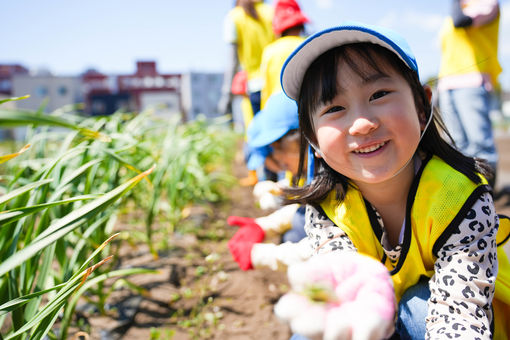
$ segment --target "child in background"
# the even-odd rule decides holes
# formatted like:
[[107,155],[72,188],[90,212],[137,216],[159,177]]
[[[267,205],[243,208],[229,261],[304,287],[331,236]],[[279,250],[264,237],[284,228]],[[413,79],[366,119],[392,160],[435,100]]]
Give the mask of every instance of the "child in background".
[[261,108],[264,108],[266,102],[271,95],[282,91],[280,80],[281,69],[285,61],[294,49],[305,40],[302,36],[304,29],[304,25],[310,21],[302,12],[298,4],[295,0],[278,0],[275,4],[275,10],[272,25],[274,33],[277,39],[264,48],[261,59],[260,72],[263,82],[263,86],[261,92]]
[[[309,256],[310,249],[307,243],[297,243],[305,238],[304,225],[304,213],[305,209],[297,204],[284,206],[267,216],[254,219],[245,217],[229,216],[228,224],[240,226],[240,228],[228,243],[229,248],[234,258],[243,270],[251,269],[255,267],[268,267],[274,269],[281,268],[290,263],[301,261]],[[289,179],[292,183],[298,175],[299,150],[298,117],[296,103],[287,97],[282,91],[270,97],[265,108],[254,117],[248,131],[248,144],[253,147],[270,146],[275,157],[279,162],[280,169],[289,172],[293,178]],[[279,245],[261,242],[268,236],[282,235],[283,244]],[[281,191],[281,187],[277,189]]]
[[[265,109],[264,108],[268,99],[271,95],[282,91],[280,83],[280,75],[282,66],[286,59],[290,54],[304,39],[301,35],[304,30],[304,24],[310,20],[302,13],[299,6],[295,0],[278,0],[275,4],[274,15],[272,23],[272,28],[276,38],[278,39],[264,47],[261,58],[260,71],[259,70],[262,81],[261,98],[261,109]],[[247,165],[248,169],[259,169],[258,180],[268,180],[275,181],[279,179],[277,175],[278,169],[277,165],[278,161],[270,151],[269,146],[252,147]],[[260,172],[263,168],[264,172]]]
[[[260,0],[236,0],[234,8],[229,11],[224,21],[224,40],[228,45],[229,49],[226,61],[227,65],[225,69],[220,99],[218,105],[218,113],[225,114],[232,112],[232,102],[233,96],[231,92],[232,83],[236,73],[242,70],[246,72],[247,81],[246,85],[247,93],[251,106],[252,116],[260,111],[260,101],[263,82],[260,73],[260,66],[263,48],[275,39],[272,29],[272,23],[274,12],[273,7]],[[250,186],[257,182],[257,171],[249,168],[248,177],[241,179],[242,185]],[[244,153],[248,163],[251,150],[247,149]]]
[[271,27],[274,13],[273,7],[259,0],[237,0],[233,9],[231,9],[225,18],[224,25],[224,40],[229,44],[229,50],[222,89],[222,95],[218,107],[220,113],[226,114],[232,98],[231,89],[231,85],[235,74],[241,69],[246,71],[247,77],[247,88],[254,115],[260,110],[260,93],[263,83],[259,72],[262,53],[265,46],[274,40],[274,34]]
[[[287,95],[298,102],[301,137],[299,174],[303,173],[303,161],[307,146],[313,147],[315,156],[314,177],[310,184],[284,191],[289,203],[307,204],[305,229],[317,256],[327,252],[356,251],[382,262],[391,274],[399,308],[396,329],[401,338],[509,339],[510,333],[510,270],[508,259],[501,246],[509,238],[508,219],[499,218],[495,211],[491,189],[485,178],[491,176],[489,166],[480,160],[465,156],[443,139],[445,130],[439,116],[432,111],[430,88],[421,85],[415,58],[404,39],[390,30],[353,22],[315,33],[296,49],[286,62],[282,71],[282,87]],[[340,323],[337,327],[350,327]]]
[[[450,0],[451,6],[451,16],[446,18],[440,31],[441,47],[441,60],[437,85],[440,107],[446,125],[459,149],[465,154],[486,159],[496,173],[498,157],[491,119],[491,112],[493,101],[497,101],[496,93],[500,87],[498,77],[502,71],[498,58],[498,43],[500,20],[500,11],[499,0]],[[494,188],[495,179],[489,182]]]

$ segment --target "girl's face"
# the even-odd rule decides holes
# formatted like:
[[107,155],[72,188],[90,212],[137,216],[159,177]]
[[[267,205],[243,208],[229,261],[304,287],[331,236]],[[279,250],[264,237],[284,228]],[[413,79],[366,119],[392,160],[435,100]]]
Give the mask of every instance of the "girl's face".
[[324,159],[331,168],[349,178],[355,183],[381,183],[394,177],[403,167],[412,165],[411,159],[419,144],[421,127],[411,89],[406,80],[381,57],[375,56],[375,60],[382,68],[378,71],[361,62],[356,62],[365,75],[362,77],[344,62],[339,62],[337,76],[338,92],[330,102],[321,104],[311,113],[318,145]]

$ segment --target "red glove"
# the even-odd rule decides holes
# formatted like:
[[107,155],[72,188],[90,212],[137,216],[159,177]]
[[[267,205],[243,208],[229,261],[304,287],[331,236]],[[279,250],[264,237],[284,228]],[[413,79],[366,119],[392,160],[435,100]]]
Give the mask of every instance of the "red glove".
[[251,251],[254,244],[263,241],[265,234],[261,227],[252,220],[252,223],[248,224],[242,224],[243,227],[238,230],[228,242],[228,247],[234,259],[239,265],[242,270],[246,270],[253,269],[251,258]]
[[229,216],[227,219],[227,223],[232,226],[236,226],[243,227],[248,226],[246,225],[256,224],[255,220],[253,218],[236,216]]

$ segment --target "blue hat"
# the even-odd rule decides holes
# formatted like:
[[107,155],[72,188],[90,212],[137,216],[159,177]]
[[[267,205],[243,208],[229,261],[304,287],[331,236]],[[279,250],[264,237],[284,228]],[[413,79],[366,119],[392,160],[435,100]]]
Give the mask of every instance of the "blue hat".
[[404,38],[395,32],[385,28],[374,26],[352,21],[349,21],[339,26],[323,30],[309,37],[295,49],[293,53],[288,57],[282,68],[281,77],[281,82],[284,92],[291,98],[297,101],[305,72],[315,59],[325,52],[333,48],[348,44],[366,42],[376,44],[386,48],[396,54],[407,66],[418,74],[418,67],[414,56],[410,48]]
[[295,101],[288,98],[282,91],[269,97],[263,110],[256,114],[250,124],[247,133],[249,146],[254,148],[258,147],[267,146],[281,138],[291,130],[298,129],[299,126],[297,105]]

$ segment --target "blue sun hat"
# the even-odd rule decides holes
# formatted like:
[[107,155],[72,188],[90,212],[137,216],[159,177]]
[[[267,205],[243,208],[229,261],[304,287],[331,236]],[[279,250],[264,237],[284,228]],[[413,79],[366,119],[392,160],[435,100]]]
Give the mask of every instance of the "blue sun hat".
[[353,43],[371,43],[379,45],[389,50],[397,55],[407,66],[418,74],[418,67],[414,56],[409,46],[403,37],[397,33],[389,29],[353,21],[347,21],[339,26],[326,29],[318,32],[309,37],[297,47],[284,63],[280,77],[283,90],[289,97],[297,101],[305,72],[315,59],[325,52],[333,48]]
[[[297,101],[301,90],[303,78],[307,70],[314,60],[327,51],[333,48],[354,43],[370,43],[379,45],[389,50],[399,57],[405,64],[418,75],[418,67],[414,56],[409,46],[403,37],[397,33],[389,29],[353,21],[347,21],[340,25],[317,32],[309,37],[299,45],[287,59],[283,65],[280,78],[282,87],[284,92],[288,97]],[[309,184],[313,178],[314,160],[314,153],[310,145],[308,152],[308,159],[307,180]]]
[[268,146],[272,143],[277,141],[290,131],[299,128],[298,111],[296,102],[286,96],[282,91],[269,97],[263,110],[256,114],[250,124],[247,133],[248,140],[247,142],[250,147],[256,148]]

